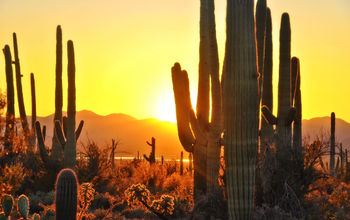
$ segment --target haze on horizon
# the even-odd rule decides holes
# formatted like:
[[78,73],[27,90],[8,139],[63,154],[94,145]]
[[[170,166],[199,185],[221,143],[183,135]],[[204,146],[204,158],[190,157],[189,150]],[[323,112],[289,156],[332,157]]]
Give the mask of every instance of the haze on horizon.
[[[180,0],[176,1],[165,0],[102,0],[98,1],[88,0],[54,0],[50,1],[32,0],[0,0],[0,43],[2,48],[6,43],[12,47],[12,32],[17,33],[22,74],[22,81],[27,114],[30,114],[30,72],[34,72],[36,81],[37,103],[37,115],[48,115],[54,113],[55,47],[55,31],[58,24],[62,26],[64,42],[72,38],[75,47],[76,65],[77,111],[87,109],[99,114],[124,113],[140,119],[152,117],[165,121],[175,121],[175,107],[172,88],[170,68],[177,60],[189,74],[193,107],[195,106],[197,90],[199,33],[199,1]],[[279,57],[279,30],[281,14],[286,11],[290,14],[292,33],[292,55],[301,58],[301,82],[303,113],[303,118],[308,119],[313,117],[328,116],[334,111],[338,117],[350,122],[350,87],[350,72],[348,65],[350,58],[350,0],[338,0],[331,1],[324,0],[266,0],[272,11],[274,47],[274,109],[276,113]],[[215,0],[220,63],[222,65],[224,53],[226,4],[224,0]],[[4,60],[3,55],[0,55],[0,87],[2,92],[6,91]],[[63,56],[64,108],[66,110],[66,45],[64,44]]]

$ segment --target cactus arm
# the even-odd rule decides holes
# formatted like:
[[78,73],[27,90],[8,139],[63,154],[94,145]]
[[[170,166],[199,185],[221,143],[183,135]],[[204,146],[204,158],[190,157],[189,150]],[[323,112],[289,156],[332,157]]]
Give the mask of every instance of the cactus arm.
[[278,123],[278,119],[273,115],[267,106],[263,106],[261,110],[262,112],[262,114],[264,118],[268,123],[272,125],[276,125]]
[[42,134],[44,142],[46,139],[46,127],[47,126],[43,125]]
[[287,116],[285,121],[286,125],[290,125],[295,119],[296,113],[296,109],[293,107],[289,109]]
[[5,149],[12,150],[11,136],[13,136],[13,134],[15,126],[15,117],[14,96],[14,90],[13,77],[12,60],[11,56],[10,47],[7,44],[3,50],[5,58],[6,79],[7,89],[7,103],[6,101],[7,106],[6,119],[5,140]]
[[81,120],[76,131],[75,132],[75,136],[76,142],[79,138],[84,124],[84,120]]
[[67,144],[66,143],[65,137],[62,130],[62,127],[59,121],[57,119],[55,122],[55,133],[59,143],[60,143],[63,149],[65,148],[63,147]]
[[174,94],[175,101],[176,107],[176,113],[178,133],[179,139],[182,145],[187,152],[193,152],[193,146],[195,142],[195,139],[190,126],[190,112],[192,108],[190,97],[189,84],[188,76],[186,71],[181,70],[181,67],[179,63],[175,63],[172,69],[172,78]]
[[150,162],[150,158],[148,157],[144,154],[143,157],[149,162]]
[[[53,120],[54,124],[56,120],[60,121],[62,124],[62,113],[63,101],[62,80],[62,30],[60,25],[58,25],[56,31],[56,56],[55,77],[55,105],[54,122]],[[52,141],[52,157],[57,160],[62,158],[62,154],[63,152],[62,148],[60,144],[55,136],[55,128],[54,126]]]
[[67,43],[68,65],[67,71],[68,73],[68,93],[67,116],[67,121],[66,123],[67,131],[65,136],[67,141],[64,151],[64,167],[70,168],[74,170],[76,162],[76,148],[75,129],[76,123],[75,119],[76,115],[76,98],[75,75],[75,58],[73,42],[70,39]]
[[44,163],[47,164],[49,163],[50,159],[47,151],[45,145],[42,131],[41,130],[41,126],[39,121],[36,121],[35,123],[38,145],[40,152],[41,157]]
[[22,74],[21,76],[20,63],[18,53],[18,49],[16,33],[13,33],[14,56],[15,60],[16,83],[17,90],[17,94],[19,110],[21,121],[22,127],[24,131],[26,134],[27,136],[29,133],[28,122],[27,120],[24,102],[23,97],[23,93],[21,80]]
[[265,32],[267,7],[266,6],[266,0],[258,0],[256,8],[256,36],[257,42],[256,40],[257,46],[258,63],[259,81],[259,100],[261,99],[263,86],[262,85],[264,73],[264,68],[265,48]]
[[34,75],[35,74],[31,73],[31,93],[32,109],[32,130],[35,130],[36,114],[36,102],[35,85],[35,80]]

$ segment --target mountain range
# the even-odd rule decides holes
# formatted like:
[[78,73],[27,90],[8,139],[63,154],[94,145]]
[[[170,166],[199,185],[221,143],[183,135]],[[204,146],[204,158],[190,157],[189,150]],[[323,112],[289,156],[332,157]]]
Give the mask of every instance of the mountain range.
[[[77,112],[76,116],[77,124],[80,120],[84,120],[84,125],[83,130],[78,142],[80,146],[85,145],[92,141],[101,147],[105,147],[111,144],[112,138],[119,141],[116,152],[118,156],[137,156],[138,152],[142,155],[144,154],[148,155],[151,149],[145,142],[150,141],[153,136],[156,140],[156,157],[164,156],[169,159],[174,159],[179,157],[180,153],[183,149],[178,139],[176,123],[166,122],[151,118],[139,120],[125,114],[111,114],[106,116],[102,116],[86,110]],[[311,141],[317,136],[323,135],[328,139],[330,132],[330,117],[320,117],[307,120],[303,120],[303,136],[308,136]],[[336,118],[336,142],[342,142],[345,147],[350,146],[350,124],[343,120]],[[46,144],[50,146],[53,132],[53,115],[45,117],[37,117],[41,124],[47,126]]]

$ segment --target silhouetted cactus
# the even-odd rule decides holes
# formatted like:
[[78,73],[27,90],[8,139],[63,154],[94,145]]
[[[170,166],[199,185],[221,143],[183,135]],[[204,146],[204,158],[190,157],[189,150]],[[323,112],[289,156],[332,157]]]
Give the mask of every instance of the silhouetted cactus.
[[68,64],[68,95],[67,116],[69,117],[64,117],[62,121],[63,123],[63,129],[59,120],[55,120],[55,133],[58,140],[61,146],[60,147],[64,150],[64,154],[57,158],[52,154],[49,156],[44,144],[44,140],[39,140],[43,135],[41,134],[40,123],[36,123],[36,129],[38,142],[41,155],[46,167],[48,167],[56,172],[62,168],[68,168],[75,169],[76,157],[76,141],[79,137],[81,133],[84,121],[80,121],[78,128],[75,131],[75,117],[76,113],[75,94],[75,74],[74,51],[73,42],[69,40],[67,44]]
[[22,87],[21,78],[23,75],[21,74],[19,57],[18,54],[18,47],[16,33],[13,33],[14,56],[15,60],[14,62],[15,66],[16,76],[16,82],[17,94],[18,104],[20,116],[22,127],[26,137],[27,139],[29,136],[29,128],[28,124],[27,119],[24,102],[23,95]]
[[343,168],[344,170],[343,163],[344,165],[344,161],[343,148],[342,143],[340,143],[340,148],[339,152],[340,156],[340,172],[342,178],[343,176],[344,172]]
[[263,91],[263,86],[262,86],[264,71],[264,67],[265,47],[265,37],[266,27],[267,13],[266,0],[258,0],[256,8],[256,19],[255,17],[256,23],[255,21],[256,29],[256,33],[257,53],[258,63],[259,81],[259,102],[260,100],[261,94]]
[[192,153],[189,153],[189,171],[191,176],[192,174],[192,168],[193,170],[192,165],[193,161],[192,157]]
[[[194,195],[195,205],[198,201],[197,198],[206,194],[210,195],[217,191],[218,185],[218,179],[220,147],[220,141],[222,129],[221,120],[221,99],[219,75],[218,51],[217,47],[215,21],[214,4],[214,0],[201,0],[200,5],[200,28],[199,71],[198,86],[197,107],[196,116],[193,110],[190,98],[189,83],[187,72],[182,70],[180,64],[176,63],[172,69],[172,77],[176,108],[178,133],[180,141],[186,151],[193,153],[194,165]],[[209,117],[211,107],[211,120],[209,124]],[[210,107],[210,95],[212,101]]]
[[28,218],[29,208],[29,200],[26,195],[25,197],[25,195],[23,195],[23,194],[18,197],[18,207],[17,205],[18,211],[23,219],[27,219]]
[[180,174],[182,177],[183,173],[183,151],[181,151],[180,158]]
[[331,129],[330,146],[330,170],[332,174],[333,175],[334,175],[335,161],[335,114],[333,111],[331,114]]
[[224,66],[222,77],[224,131],[225,131],[224,137],[226,172],[226,179],[228,206],[229,215],[230,219],[251,219],[254,202],[255,171],[258,146],[259,112],[257,58],[256,51],[254,13],[254,0],[249,0],[241,1],[237,0],[227,1],[226,34],[226,46]]
[[64,169],[60,171],[57,177],[55,192],[55,200],[56,216],[56,220],[75,220],[77,216],[77,201],[78,185],[78,181],[75,172],[71,169]]
[[8,194],[6,194],[2,196],[1,201],[2,209],[4,213],[5,217],[7,217],[7,219],[9,219],[8,216],[9,217],[12,211],[14,204],[14,200],[12,196]]
[[295,111],[295,115],[293,127],[293,149],[296,153],[297,157],[297,160],[302,161],[303,161],[303,157],[302,138],[302,105],[301,100],[300,79],[300,62],[298,58],[294,57],[292,59],[291,69],[292,71],[292,83],[292,91],[291,89],[293,100],[292,104],[294,105]]
[[35,80],[34,75],[35,74],[31,73],[31,96],[32,110],[31,129],[31,133],[30,140],[29,142],[32,147],[34,147],[36,143],[36,134],[35,130],[36,114],[36,99],[35,84]]
[[60,121],[58,122],[62,123],[62,117],[63,117],[62,113],[63,101],[62,80],[62,30],[60,25],[58,25],[56,31],[56,57],[55,78],[55,106],[54,123],[55,123],[52,140],[52,157],[54,160],[58,160],[62,159],[63,150],[62,147],[59,142],[56,135],[56,125],[55,121]]
[[154,137],[152,137],[152,139],[151,143],[147,141],[146,142],[150,147],[151,145],[151,151],[149,157],[147,157],[144,153],[144,157],[150,164],[151,165],[155,163],[155,141],[156,141]]
[[6,150],[12,151],[13,144],[12,141],[15,129],[15,118],[14,97],[14,90],[13,77],[12,60],[11,56],[10,47],[7,44],[3,50],[5,57],[6,80],[7,88],[7,105],[6,120],[5,137],[4,146]]
[[[273,109],[273,85],[272,81],[273,65],[273,54],[272,31],[272,25],[271,12],[268,7],[266,15],[265,48],[264,65],[262,90],[262,98],[261,105],[267,107],[272,113]],[[267,122],[264,118],[262,113],[261,121],[260,142],[260,146],[261,152],[264,152],[266,148],[272,145],[274,138],[274,132],[273,125]]]
[[164,156],[162,154],[161,159],[161,165],[165,164],[164,163]]

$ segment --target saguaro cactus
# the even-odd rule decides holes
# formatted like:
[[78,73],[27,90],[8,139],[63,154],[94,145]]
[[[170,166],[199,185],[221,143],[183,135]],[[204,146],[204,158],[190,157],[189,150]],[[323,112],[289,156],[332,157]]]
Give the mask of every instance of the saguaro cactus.
[[13,77],[12,60],[11,56],[10,47],[6,44],[3,50],[5,58],[6,79],[7,89],[7,106],[6,119],[5,138],[4,148],[12,152],[12,139],[14,135],[15,127],[15,117],[14,96],[14,90]]
[[78,181],[75,172],[71,169],[64,169],[58,174],[57,178],[55,192],[55,198],[56,216],[56,220],[75,220],[77,216],[77,201],[78,185]]
[[259,112],[258,83],[257,61],[256,52],[255,34],[254,11],[254,0],[234,0],[227,2],[226,33],[226,46],[224,66],[222,77],[224,125],[224,138],[226,169],[226,177],[227,191],[229,215],[230,219],[251,219],[254,202],[255,171],[258,146]]
[[298,58],[294,57],[293,56],[291,65],[292,73],[292,78],[294,82],[292,85],[293,104],[295,109],[295,117],[293,127],[293,149],[296,153],[298,158],[302,161],[302,150],[303,152],[302,145],[302,106],[301,99],[300,78],[300,63]]
[[342,143],[340,143],[340,154],[339,152],[340,156],[340,170],[341,176],[342,178],[344,173],[344,169],[343,165],[344,163],[344,159],[343,148]]
[[[261,106],[265,106],[272,112],[273,110],[273,85],[272,81],[273,63],[273,55],[272,32],[272,25],[271,12],[268,7],[266,15],[265,48],[264,64],[263,79],[263,83],[262,102]],[[260,140],[260,148],[262,152],[273,143],[274,132],[273,125],[267,122],[264,118],[262,113]]]
[[[55,88],[55,107],[54,122],[56,126],[55,120],[56,121],[60,121],[58,122],[62,123],[62,110],[63,102],[62,81],[62,30],[60,25],[57,26],[56,35],[56,64],[55,75],[56,79]],[[52,158],[55,160],[60,160],[62,157],[63,151],[62,147],[58,141],[56,134],[56,128],[54,125],[54,128],[52,140]]]
[[331,131],[330,144],[331,142],[330,151],[330,170],[334,175],[335,161],[335,114],[333,111],[331,114]]
[[144,157],[151,165],[155,163],[155,143],[156,141],[154,137],[152,137],[152,139],[151,143],[147,141],[145,142],[151,147],[151,151],[149,156],[148,158],[145,154]]
[[[199,196],[214,193],[218,185],[219,158],[220,152],[220,139],[222,130],[221,121],[221,99],[219,75],[218,48],[217,47],[214,8],[214,0],[200,0],[200,53],[197,105],[197,111],[195,115],[191,104],[187,72],[182,70],[180,64],[176,63],[172,69],[172,76],[176,110],[178,133],[180,141],[184,148],[188,152],[193,153],[194,165],[194,193],[195,203],[197,203]],[[209,123],[210,101],[211,94],[211,120]]]
[[21,78],[23,75],[21,74],[19,57],[18,54],[18,47],[16,33],[13,33],[14,56],[15,60],[14,62],[15,66],[16,76],[16,80],[17,94],[18,104],[21,122],[23,130],[27,139],[29,136],[29,129],[26,114],[24,102],[23,95],[22,87]]

